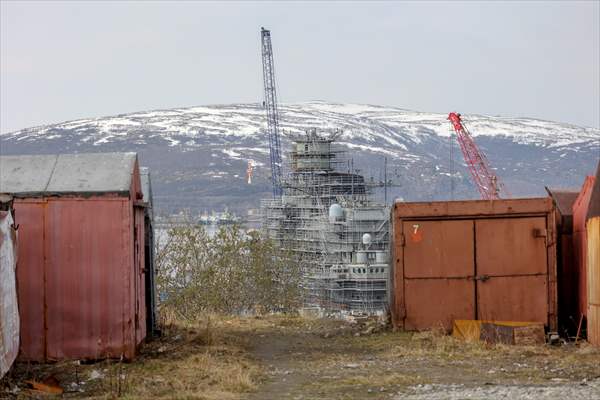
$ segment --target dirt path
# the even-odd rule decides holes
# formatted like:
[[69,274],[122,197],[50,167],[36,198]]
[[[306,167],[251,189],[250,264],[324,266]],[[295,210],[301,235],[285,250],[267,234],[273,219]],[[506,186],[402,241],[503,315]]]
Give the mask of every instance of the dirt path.
[[282,399],[301,398],[302,389],[313,379],[311,372],[304,368],[306,358],[310,356],[310,350],[315,346],[305,342],[316,339],[293,334],[275,333],[270,335],[264,334],[255,339],[253,354],[266,368],[267,379],[260,387],[259,391],[250,396],[251,399]]
[[450,337],[422,334],[386,332],[356,337],[353,329],[338,323],[319,322],[312,326],[274,326],[251,337],[249,351],[266,370],[266,378],[248,398],[253,400],[272,399],[454,399],[474,398],[497,399],[513,398],[526,399],[600,399],[600,351],[589,348],[556,348],[547,346],[525,347],[487,347],[480,344],[466,344]]

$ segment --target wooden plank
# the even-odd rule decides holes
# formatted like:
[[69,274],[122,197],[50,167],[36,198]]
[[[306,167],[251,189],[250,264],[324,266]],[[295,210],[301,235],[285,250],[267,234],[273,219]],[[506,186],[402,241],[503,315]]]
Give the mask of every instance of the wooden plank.
[[543,325],[533,325],[521,327],[514,327],[513,329],[514,345],[537,345],[545,343],[545,334]]

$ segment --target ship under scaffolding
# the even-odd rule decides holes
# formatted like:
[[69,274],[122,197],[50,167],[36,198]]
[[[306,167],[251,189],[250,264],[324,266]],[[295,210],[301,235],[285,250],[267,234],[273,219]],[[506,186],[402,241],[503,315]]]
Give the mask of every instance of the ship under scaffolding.
[[372,201],[372,187],[354,170],[352,160],[335,145],[336,134],[328,136],[320,135],[313,130],[293,140],[292,149],[288,154],[289,170],[282,183],[283,196],[261,201],[262,229],[282,249],[291,252],[303,271],[306,307],[314,307],[326,311],[345,311],[375,314],[386,310],[389,276],[389,207]]

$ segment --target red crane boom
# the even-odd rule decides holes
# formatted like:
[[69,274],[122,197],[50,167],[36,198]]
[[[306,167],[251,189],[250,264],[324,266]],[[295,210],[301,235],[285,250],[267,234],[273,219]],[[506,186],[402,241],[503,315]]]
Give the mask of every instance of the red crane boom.
[[447,117],[451,122],[456,133],[461,150],[475,184],[480,193],[481,197],[486,200],[499,199],[501,190],[507,192],[504,186],[499,180],[491,168],[484,153],[480,151],[469,132],[464,125],[461,119],[461,114],[453,112]]

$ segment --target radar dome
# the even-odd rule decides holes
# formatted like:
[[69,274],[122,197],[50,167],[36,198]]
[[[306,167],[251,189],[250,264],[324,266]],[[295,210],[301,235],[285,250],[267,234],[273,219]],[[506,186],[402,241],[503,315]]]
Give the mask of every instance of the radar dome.
[[330,222],[333,222],[343,220],[344,215],[343,210],[343,208],[338,204],[334,204],[336,203],[330,205],[329,210],[329,218]]
[[370,234],[368,233],[364,233],[362,237],[362,243],[365,245],[367,245],[371,244],[372,238]]

